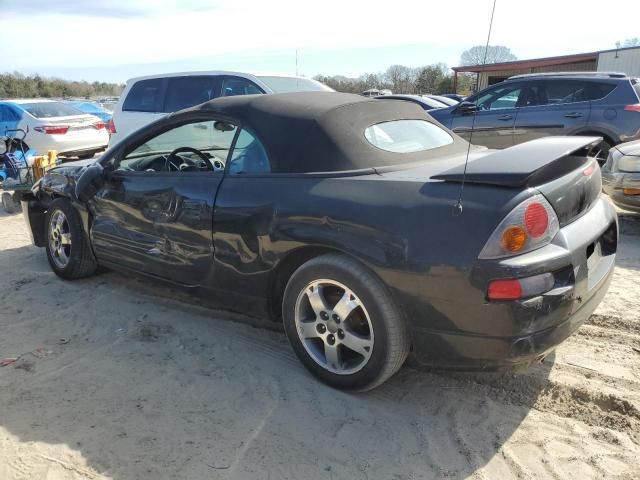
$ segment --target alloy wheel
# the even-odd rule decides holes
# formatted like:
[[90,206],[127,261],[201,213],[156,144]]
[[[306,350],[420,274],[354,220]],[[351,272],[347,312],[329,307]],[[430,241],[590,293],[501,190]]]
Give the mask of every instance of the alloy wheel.
[[362,301],[346,286],[334,280],[323,279],[310,282],[298,295],[295,307],[295,325],[301,342],[307,352],[316,363],[330,372],[343,375],[352,374],[364,368],[371,356],[374,345],[374,330],[368,313]]
[[61,210],[56,210],[51,217],[49,225],[49,244],[51,257],[56,266],[62,269],[66,268],[70,262],[71,244],[71,235],[68,221],[65,215]]

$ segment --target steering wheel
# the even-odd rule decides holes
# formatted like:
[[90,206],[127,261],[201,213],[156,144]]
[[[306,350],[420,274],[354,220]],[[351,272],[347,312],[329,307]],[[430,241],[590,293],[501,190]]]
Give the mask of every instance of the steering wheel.
[[[179,153],[192,153],[198,156],[205,164],[208,170],[214,171],[214,168],[208,157],[202,152],[194,148],[185,146],[186,147],[179,147],[175,149],[169,154],[167,158],[167,162],[175,166],[175,163],[171,160],[176,159]],[[181,157],[181,163],[189,163],[193,166],[197,166],[191,160],[185,159]],[[177,170],[180,170],[179,166]]]

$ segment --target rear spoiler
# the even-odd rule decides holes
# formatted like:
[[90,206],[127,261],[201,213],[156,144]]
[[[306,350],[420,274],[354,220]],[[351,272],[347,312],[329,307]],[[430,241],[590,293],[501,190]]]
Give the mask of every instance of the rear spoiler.
[[443,173],[431,177],[432,179],[453,182],[462,182],[484,184],[518,188],[529,187],[542,184],[566,174],[587,163],[587,155],[590,149],[596,146],[602,141],[602,137],[563,136],[565,137],[546,137],[530,141],[471,160],[468,164],[465,177],[464,170],[464,164]]

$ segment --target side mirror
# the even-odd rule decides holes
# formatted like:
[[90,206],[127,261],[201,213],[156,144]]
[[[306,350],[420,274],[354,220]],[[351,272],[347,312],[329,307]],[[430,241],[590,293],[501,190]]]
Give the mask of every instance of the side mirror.
[[77,199],[82,202],[86,202],[92,198],[104,185],[104,169],[100,163],[94,163],[86,168],[82,173],[76,182],[75,194]]
[[455,107],[454,112],[459,114],[466,115],[479,111],[478,107],[475,103],[467,101],[463,101]]

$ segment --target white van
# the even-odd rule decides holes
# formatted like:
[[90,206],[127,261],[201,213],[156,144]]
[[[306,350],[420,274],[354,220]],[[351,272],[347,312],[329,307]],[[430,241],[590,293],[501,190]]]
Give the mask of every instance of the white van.
[[156,120],[169,113],[193,106],[221,96],[278,93],[301,91],[333,91],[331,88],[315,80],[303,77],[277,74],[252,74],[222,71],[206,71],[202,72],[194,72],[172,73],[134,78],[127,81],[126,87],[113,111],[113,116],[108,126],[111,135],[109,145],[113,145],[132,132]]

